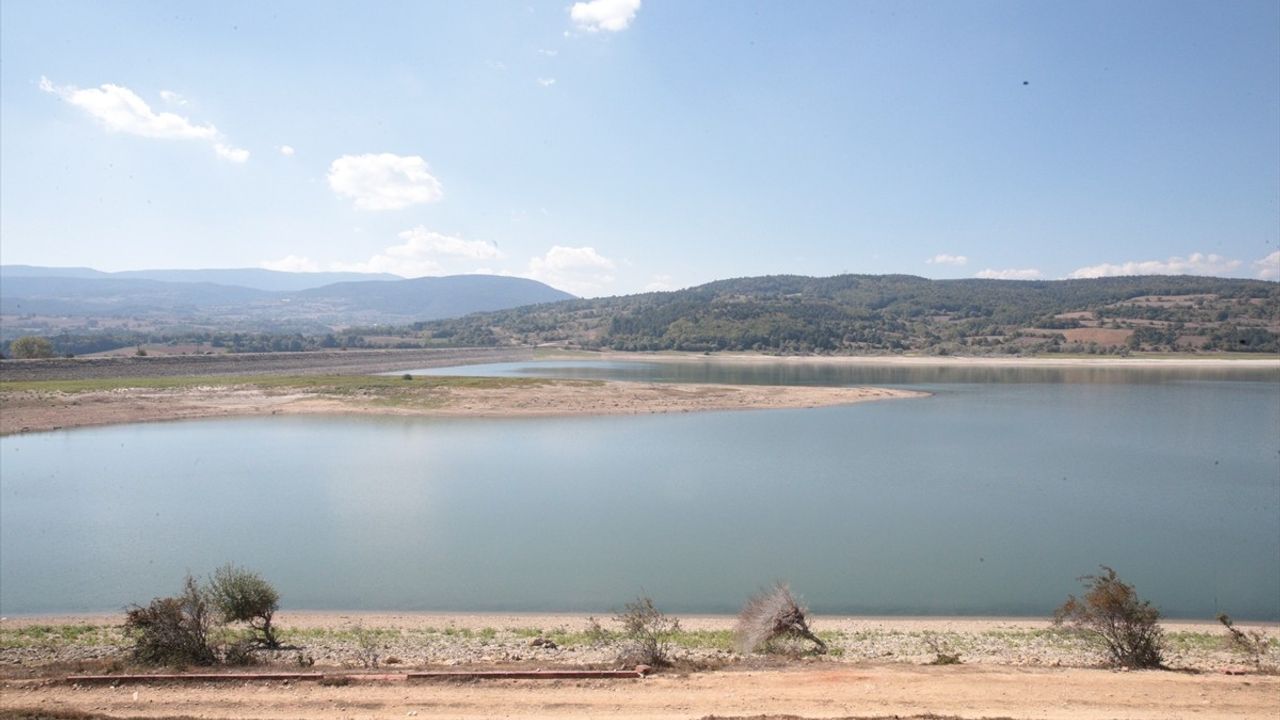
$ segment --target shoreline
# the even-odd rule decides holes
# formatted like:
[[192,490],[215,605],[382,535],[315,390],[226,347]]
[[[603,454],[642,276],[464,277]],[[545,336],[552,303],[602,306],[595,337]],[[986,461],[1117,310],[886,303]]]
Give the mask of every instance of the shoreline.
[[540,350],[534,354],[536,362],[558,359],[598,359],[607,361],[688,362],[696,361],[753,364],[813,364],[836,365],[942,367],[990,367],[1067,368],[1094,367],[1151,369],[1155,368],[1262,369],[1280,369],[1280,356],[1258,354],[1262,357],[1061,357],[937,356],[903,355],[865,356],[816,355],[805,356],[791,355],[786,356],[751,353],[716,353],[712,354],[665,352],[627,352],[553,351]]
[[[280,610],[273,621],[282,627],[305,629],[316,628],[339,628],[363,623],[372,627],[404,629],[450,627],[475,630],[490,628],[507,630],[534,627],[563,627],[573,630],[585,628],[592,617],[605,622],[613,616],[612,611],[590,612],[320,610]],[[998,629],[1044,630],[1052,624],[1049,616],[988,616],[840,615],[810,614],[811,622],[821,629],[837,628],[844,629],[880,628],[908,632],[936,631],[975,632]],[[109,625],[122,623],[124,612],[17,613],[0,616],[0,630],[40,626]],[[689,630],[730,630],[738,618],[735,614],[671,613]],[[1161,618],[1160,625],[1170,632],[1219,632],[1221,625],[1213,619],[1183,618]],[[1280,632],[1280,621],[1237,620],[1235,625],[1243,630],[1260,629],[1271,633]]]

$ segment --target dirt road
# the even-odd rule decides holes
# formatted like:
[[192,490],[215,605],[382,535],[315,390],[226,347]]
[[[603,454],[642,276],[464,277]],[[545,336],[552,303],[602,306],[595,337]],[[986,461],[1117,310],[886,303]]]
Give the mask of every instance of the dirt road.
[[1280,676],[1190,674],[1156,671],[1126,673],[1085,669],[902,666],[898,665],[846,666],[818,664],[783,670],[707,672],[687,676],[661,675],[642,680],[606,681],[488,681],[456,684],[387,682],[324,686],[314,683],[253,682],[230,685],[82,687],[7,683],[0,694],[0,706],[7,710],[28,707],[68,709],[130,717],[341,718],[553,718],[584,717],[627,719],[700,718],[709,715],[791,714],[809,717],[908,716],[928,713],[969,718],[1050,718],[1061,719],[1274,718],[1280,715]]

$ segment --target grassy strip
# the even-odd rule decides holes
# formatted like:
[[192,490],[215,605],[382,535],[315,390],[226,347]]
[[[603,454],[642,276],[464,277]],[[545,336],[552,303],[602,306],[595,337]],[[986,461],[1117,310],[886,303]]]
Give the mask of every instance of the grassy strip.
[[411,380],[404,380],[401,376],[357,375],[251,376],[204,376],[117,378],[72,380],[10,381],[0,382],[0,392],[53,392],[70,394],[128,389],[178,389],[204,387],[253,387],[268,390],[295,390],[342,395],[399,393],[439,389],[498,389],[558,385],[591,386],[603,385],[602,381],[581,380],[567,381],[531,378],[448,376],[416,376]]

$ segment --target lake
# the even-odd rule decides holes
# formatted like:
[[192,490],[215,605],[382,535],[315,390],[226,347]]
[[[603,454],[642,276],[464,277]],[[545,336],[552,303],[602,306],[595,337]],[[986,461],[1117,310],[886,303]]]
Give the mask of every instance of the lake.
[[459,368],[430,372],[783,384],[872,384],[930,390],[934,397],[818,409],[513,420],[340,417],[244,418],[114,426],[0,438],[0,613],[108,611],[177,591],[186,571],[204,575],[228,560],[257,570],[279,587],[287,609],[576,611],[606,613],[644,591],[669,612],[733,612],[756,587],[784,578],[822,613],[961,615],[1046,615],[1102,563],[1113,566],[1169,616],[1211,619],[1220,610],[1239,618],[1280,620],[1280,371],[1242,369],[1008,368],[556,361]]

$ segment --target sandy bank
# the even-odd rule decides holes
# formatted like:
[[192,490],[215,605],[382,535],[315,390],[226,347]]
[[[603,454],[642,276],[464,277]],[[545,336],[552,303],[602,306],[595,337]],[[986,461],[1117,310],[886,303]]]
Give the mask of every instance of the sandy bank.
[[850,404],[878,400],[924,397],[927,393],[893,389],[640,383],[618,382],[547,381],[534,384],[510,385],[495,383],[489,387],[406,385],[384,393],[377,390],[359,394],[332,394],[321,389],[265,388],[250,384],[240,385],[163,388],[121,388],[70,393],[23,390],[0,393],[0,435],[107,424],[214,417],[319,414],[362,414],[441,417],[520,417],[673,413],[724,410],[800,408]]

